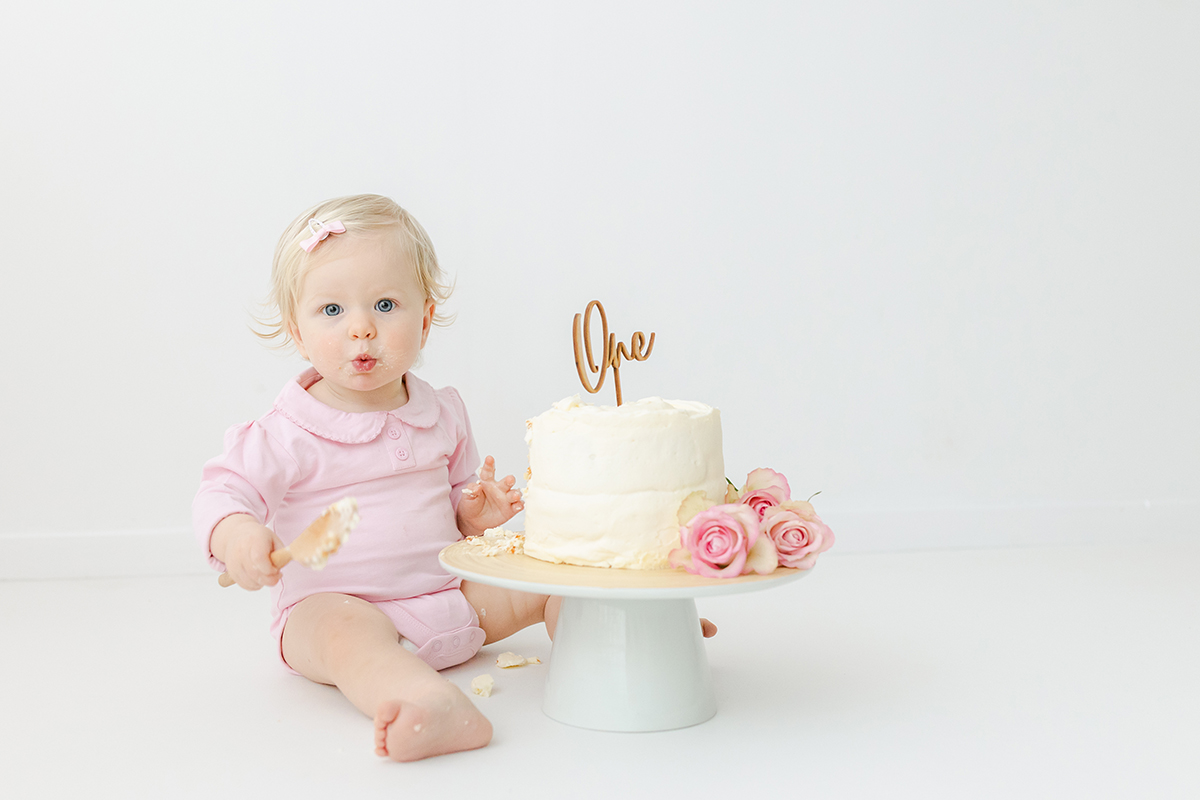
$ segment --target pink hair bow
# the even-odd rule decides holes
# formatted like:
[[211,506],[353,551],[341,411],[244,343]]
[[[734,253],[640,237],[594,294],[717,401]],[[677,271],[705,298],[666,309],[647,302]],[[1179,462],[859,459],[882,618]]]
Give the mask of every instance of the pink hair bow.
[[346,229],[340,220],[336,220],[326,223],[320,221],[315,218],[308,220],[308,228],[313,232],[312,236],[302,241],[299,245],[307,252],[311,252],[317,245],[331,234],[339,234],[344,233]]

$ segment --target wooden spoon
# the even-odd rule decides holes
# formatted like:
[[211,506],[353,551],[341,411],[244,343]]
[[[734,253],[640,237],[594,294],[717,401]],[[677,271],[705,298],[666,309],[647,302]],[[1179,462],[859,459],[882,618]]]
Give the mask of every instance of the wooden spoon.
[[[347,497],[331,505],[287,547],[274,550],[270,555],[271,562],[279,569],[293,560],[318,571],[324,567],[330,555],[334,554],[347,539],[350,532],[360,520],[356,500]],[[233,586],[235,582],[226,572],[219,576],[219,584],[223,587]]]

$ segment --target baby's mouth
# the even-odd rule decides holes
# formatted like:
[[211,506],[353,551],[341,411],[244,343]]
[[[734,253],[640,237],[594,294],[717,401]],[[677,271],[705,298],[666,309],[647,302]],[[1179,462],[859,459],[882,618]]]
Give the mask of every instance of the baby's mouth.
[[362,373],[371,371],[376,364],[378,360],[366,354],[361,354],[351,361],[352,368],[357,372]]

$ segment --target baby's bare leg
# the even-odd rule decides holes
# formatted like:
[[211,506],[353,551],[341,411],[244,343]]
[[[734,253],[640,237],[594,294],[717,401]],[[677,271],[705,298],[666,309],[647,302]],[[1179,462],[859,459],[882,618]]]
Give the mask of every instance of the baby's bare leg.
[[[463,580],[460,588],[480,618],[480,625],[486,633],[485,645],[503,639],[530,625],[545,622],[548,634],[553,640],[562,598],[557,596],[530,594]],[[706,618],[700,619],[703,638],[710,638],[716,634],[718,628]]]
[[553,638],[561,601],[560,597],[521,592],[463,580],[460,589],[479,617],[479,624],[486,634],[485,645],[504,639],[530,625],[545,622],[549,636]]
[[356,597],[332,593],[313,595],[300,602],[292,611],[284,631],[283,654],[289,666],[315,682],[336,686],[359,710],[376,721],[376,752],[398,761],[412,761],[430,756],[482,747],[491,740],[492,726],[460,690],[399,644],[399,636],[392,622],[371,604]]

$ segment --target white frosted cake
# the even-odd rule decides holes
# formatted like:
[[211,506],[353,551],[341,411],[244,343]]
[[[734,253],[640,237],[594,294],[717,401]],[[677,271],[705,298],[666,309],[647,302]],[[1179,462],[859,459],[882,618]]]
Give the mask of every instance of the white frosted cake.
[[586,405],[577,396],[563,400],[528,422],[529,479],[525,497],[525,554],[549,562],[636,569],[667,568],[669,551],[680,546],[678,511],[687,496],[702,491],[713,503],[722,502],[726,488],[719,411],[702,403],[649,398],[615,407]]

